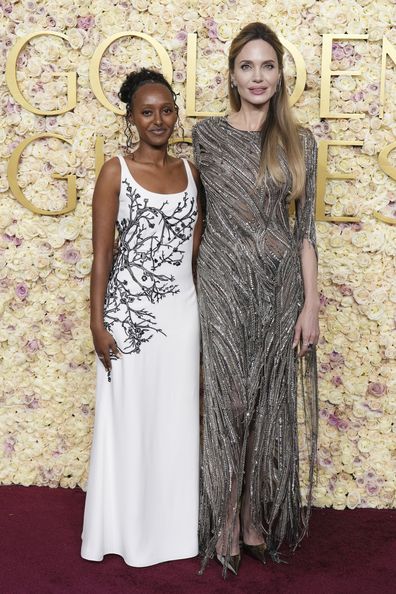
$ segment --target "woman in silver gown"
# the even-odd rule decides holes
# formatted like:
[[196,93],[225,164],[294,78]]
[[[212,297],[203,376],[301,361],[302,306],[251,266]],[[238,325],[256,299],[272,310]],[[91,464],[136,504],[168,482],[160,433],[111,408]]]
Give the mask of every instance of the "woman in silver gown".
[[[226,574],[227,569],[237,574],[241,556],[240,539],[244,551],[264,563],[267,554],[279,562],[279,548],[285,540],[295,549],[306,532],[310,510],[317,432],[317,385],[315,348],[319,335],[318,319],[319,301],[316,285],[317,265],[314,218],[315,209],[316,145],[312,133],[296,125],[289,108],[282,65],[283,49],[274,31],[260,23],[251,23],[232,42],[229,58],[229,87],[232,112],[228,117],[215,117],[199,122],[193,130],[193,145],[206,196],[206,225],[198,263],[198,286],[202,333],[204,380],[204,413],[200,521],[200,543],[204,566],[215,553]],[[289,221],[289,205],[294,199],[296,203],[296,223],[292,230]],[[305,477],[299,471],[301,456],[304,460]]]

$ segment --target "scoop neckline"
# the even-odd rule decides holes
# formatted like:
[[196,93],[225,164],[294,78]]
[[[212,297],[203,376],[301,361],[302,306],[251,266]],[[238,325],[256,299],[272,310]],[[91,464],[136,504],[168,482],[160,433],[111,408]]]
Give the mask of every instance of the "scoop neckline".
[[138,187],[145,192],[154,196],[166,197],[175,196],[184,196],[188,191],[190,184],[190,180],[189,173],[187,167],[186,158],[181,158],[184,165],[185,170],[187,177],[187,185],[185,189],[181,191],[173,193],[160,193],[154,192],[146,188],[139,183],[134,176],[131,171],[126,160],[125,156],[120,155],[124,161],[125,166],[130,177],[134,183]]
[[245,130],[237,128],[230,123],[228,117],[229,116],[224,116],[224,120],[229,127],[233,130],[240,132],[251,134],[258,134],[262,131],[260,130]]

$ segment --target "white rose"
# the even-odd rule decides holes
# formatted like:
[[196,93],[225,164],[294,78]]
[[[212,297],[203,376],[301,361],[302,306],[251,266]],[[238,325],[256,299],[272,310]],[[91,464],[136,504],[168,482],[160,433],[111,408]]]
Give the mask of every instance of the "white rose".
[[90,258],[82,258],[81,260],[77,262],[75,267],[76,269],[77,276],[82,277],[89,274],[91,270],[92,264],[92,259]]
[[84,43],[84,36],[82,32],[78,29],[69,29],[67,32],[67,38],[70,45],[73,49],[78,49],[82,47]]
[[81,229],[78,220],[74,217],[65,217],[61,219],[59,224],[58,231],[59,236],[66,240],[72,240],[76,239],[79,235]]
[[350,509],[354,509],[359,506],[359,505],[361,501],[361,496],[359,491],[357,490],[353,490],[348,493],[346,500],[346,506]]

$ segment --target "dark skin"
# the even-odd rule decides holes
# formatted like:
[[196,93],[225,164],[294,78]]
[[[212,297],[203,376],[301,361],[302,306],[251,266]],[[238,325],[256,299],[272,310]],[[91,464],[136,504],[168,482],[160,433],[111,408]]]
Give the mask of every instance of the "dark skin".
[[[185,190],[188,182],[184,165],[181,159],[176,159],[168,154],[168,142],[177,120],[177,113],[172,94],[166,86],[159,83],[147,83],[138,88],[132,99],[132,122],[136,127],[139,134],[139,146],[133,154],[126,157],[127,164],[133,176],[140,185],[149,191],[162,194],[175,194]],[[90,295],[91,311],[91,328],[95,350],[107,371],[111,369],[111,354],[121,356],[114,339],[104,326],[104,302],[109,275],[112,267],[116,220],[118,215],[121,168],[118,158],[112,158],[103,165],[95,187],[93,198],[93,258]],[[198,216],[193,235],[193,263],[197,258],[202,231],[202,209],[198,197]],[[199,174],[194,165],[190,164],[196,185],[200,188]]]

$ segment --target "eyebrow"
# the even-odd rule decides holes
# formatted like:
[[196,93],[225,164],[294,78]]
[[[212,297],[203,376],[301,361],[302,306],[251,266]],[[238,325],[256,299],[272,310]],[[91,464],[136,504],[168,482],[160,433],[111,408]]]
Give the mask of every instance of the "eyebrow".
[[[265,60],[261,63],[265,64],[270,63],[275,63],[275,60],[273,59],[267,59],[269,60]],[[253,62],[252,60],[244,59],[242,59],[240,63],[247,63],[252,64]]]
[[[144,108],[151,107],[149,108],[158,106],[158,104],[143,103],[141,107]],[[175,105],[171,102],[166,102],[159,104],[159,105],[163,107],[168,106],[173,106]]]

